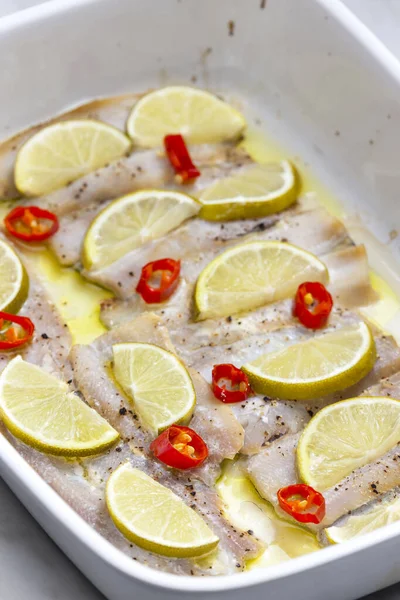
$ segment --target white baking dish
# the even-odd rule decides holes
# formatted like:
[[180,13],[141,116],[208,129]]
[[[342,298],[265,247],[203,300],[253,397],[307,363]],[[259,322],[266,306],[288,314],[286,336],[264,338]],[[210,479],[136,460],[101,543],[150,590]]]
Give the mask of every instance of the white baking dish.
[[[0,137],[4,137],[36,121],[44,119],[86,99],[178,82],[187,83],[196,75],[198,85],[245,99],[270,133],[314,166],[314,171],[333,189],[351,214],[356,211],[380,241],[369,243],[370,260],[400,290],[398,262],[399,238],[386,247],[390,233],[400,222],[399,187],[400,65],[370,33],[336,0],[85,0],[57,0],[0,20]],[[189,592],[200,600],[214,598],[230,600],[271,598],[288,599],[353,599],[400,580],[400,522],[342,546],[336,546],[271,568],[228,577],[212,578],[189,578],[156,572],[130,560],[92,530],[24,461],[5,439],[0,438],[0,474],[58,545],[110,600],[138,599],[143,600],[187,598]]]

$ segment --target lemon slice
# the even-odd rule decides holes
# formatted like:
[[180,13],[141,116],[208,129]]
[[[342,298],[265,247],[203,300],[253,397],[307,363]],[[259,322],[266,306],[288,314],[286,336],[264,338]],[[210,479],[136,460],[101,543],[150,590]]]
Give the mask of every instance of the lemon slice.
[[218,180],[200,193],[199,199],[202,204],[200,215],[204,219],[213,221],[263,217],[284,210],[296,201],[299,189],[299,180],[293,166],[287,161],[248,167],[230,177]]
[[12,248],[7,243],[0,239],[0,311],[12,313],[17,313],[24,303],[28,295],[29,289],[29,279],[26,271],[19,258]]
[[272,241],[260,241],[235,246],[219,255],[203,270],[198,279],[195,291],[195,305],[198,320],[231,315],[238,312],[251,310],[272,302],[293,296],[299,284],[305,281],[317,281],[326,283],[329,279],[327,268],[317,257],[291,244]]
[[113,369],[116,380],[125,392],[133,401],[136,409],[141,419],[147,428],[157,432],[166,428],[172,424],[189,420],[194,410],[196,399],[193,384],[188,372],[179,359],[173,354],[155,345],[140,343],[122,343],[113,345]]
[[396,446],[400,438],[400,401],[382,397],[359,397],[333,404],[324,408],[309,422],[300,439],[297,450],[297,463],[301,480],[320,491],[332,487],[356,469],[374,461]]
[[119,198],[107,206],[93,221],[86,234],[83,249],[83,262],[86,269],[103,267],[112,263],[130,251],[153,239],[158,238],[179,226],[185,220],[197,214],[200,208],[199,203],[186,194],[172,191],[144,190]]
[[128,539],[147,550],[171,557],[193,557],[205,555],[211,551],[217,546],[219,539],[211,530],[199,515],[170,490],[154,480],[143,472],[128,463],[124,463],[117,468],[108,479],[106,490],[106,503],[111,516],[116,526]]
[[356,383],[371,370],[376,359],[375,345],[370,330],[364,322],[358,324],[342,328],[329,333],[318,335],[306,341],[294,344],[280,351],[262,355],[256,360],[245,365],[243,369],[247,374],[254,391],[264,394],[289,399],[307,399],[326,395],[336,391],[344,389]]
[[346,520],[345,524],[340,526],[333,526],[325,529],[325,533],[328,540],[332,543],[342,543],[368,533],[386,525],[388,525],[400,520],[400,498],[392,498],[385,500],[373,504],[368,510],[356,515],[350,515]]
[[205,143],[215,143],[238,138],[246,126],[246,122],[243,116],[228,104],[209,93],[195,88],[180,86],[173,86],[160,89],[146,95],[135,104],[127,122],[127,132],[137,146],[152,147],[162,145],[164,137],[169,134],[182,134],[187,142],[196,144]]
[[16,186],[21,193],[28,196],[37,196],[47,194],[92,171],[104,166],[111,161],[121,157],[130,149],[131,143],[127,137],[117,129],[98,121],[91,120],[62,121],[44,128],[35,134],[22,146],[17,155],[14,174]]
[[83,456],[96,454],[110,447],[120,435],[99,414],[88,406],[76,395],[69,391],[68,385],[40,368],[25,361],[18,355],[5,368],[0,378],[0,415],[8,429],[18,438],[38,450],[57,455],[70,456]]

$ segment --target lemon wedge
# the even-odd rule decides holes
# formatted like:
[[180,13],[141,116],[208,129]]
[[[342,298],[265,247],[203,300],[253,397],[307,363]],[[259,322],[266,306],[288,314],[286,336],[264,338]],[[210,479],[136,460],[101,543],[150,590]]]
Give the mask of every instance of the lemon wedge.
[[82,119],[74,121],[64,121],[47,126],[36,133],[22,146],[17,155],[14,174],[16,186],[21,193],[28,196],[38,196],[47,194],[92,171],[104,166],[108,163],[126,154],[130,148],[131,142],[122,132],[115,128],[99,121]]
[[88,229],[84,240],[82,261],[86,269],[94,269],[104,267],[114,262],[127,253],[153,239],[159,238],[177,227],[184,221],[198,214],[200,207],[199,203],[186,194],[172,191],[150,190],[144,190],[121,197],[114,201],[99,213]]
[[396,445],[400,438],[400,401],[382,397],[358,397],[333,404],[324,408],[313,417],[306,427],[300,439],[297,450],[297,464],[300,476],[303,481],[321,492],[335,485],[356,469],[376,460]]
[[128,463],[124,463],[115,470],[108,480],[106,490],[106,503],[111,516],[117,528],[131,541],[147,550],[160,554],[172,557],[195,557],[207,554],[217,547],[219,540],[199,515],[170,490]]
[[339,526],[331,526],[325,530],[326,538],[332,543],[342,543],[373,531],[379,528],[393,523],[400,520],[400,497],[392,497],[375,503],[371,507],[359,514],[353,514],[348,517],[343,525]]
[[175,355],[155,345],[143,343],[122,343],[113,345],[113,370],[115,378],[127,396],[131,398],[142,421],[149,430],[158,432],[175,423],[188,421],[193,413],[196,401],[195,391],[189,374],[185,367]]
[[262,241],[243,244],[232,247],[218,256],[203,270],[198,279],[195,291],[195,306],[198,320],[231,315],[239,312],[251,310],[272,302],[293,296],[300,283],[311,280],[326,283],[329,278],[327,268],[317,257],[308,252],[288,243],[272,241]]
[[0,239],[0,311],[12,313],[17,313],[24,303],[28,295],[29,289],[29,281],[27,273],[19,258],[13,249],[7,243]]
[[44,371],[39,367],[25,361],[18,355],[5,368],[0,378],[0,416],[10,432],[25,443],[41,451],[56,455],[69,456],[85,456],[99,453],[110,447],[120,436],[99,414],[88,406],[74,393],[70,392],[67,384]]
[[243,369],[247,374],[253,389],[259,393],[287,399],[308,399],[326,395],[346,388],[356,383],[371,370],[376,359],[375,344],[369,328],[363,321],[358,324],[342,328],[322,335],[318,335],[306,341],[294,344],[280,351],[263,355],[254,361],[245,365]]
[[204,219],[214,221],[261,217],[282,211],[290,206],[296,201],[299,190],[299,179],[293,166],[287,161],[247,167],[236,174],[226,178],[218,180],[200,193],[199,199],[202,204],[200,215]]
[[169,134],[182,134],[187,142],[195,144],[208,143],[215,143],[238,138],[246,126],[246,122],[243,116],[228,104],[211,94],[202,90],[183,86],[173,86],[160,89],[145,95],[134,106],[127,122],[127,132],[137,146],[148,147],[153,147],[162,145],[164,137]]

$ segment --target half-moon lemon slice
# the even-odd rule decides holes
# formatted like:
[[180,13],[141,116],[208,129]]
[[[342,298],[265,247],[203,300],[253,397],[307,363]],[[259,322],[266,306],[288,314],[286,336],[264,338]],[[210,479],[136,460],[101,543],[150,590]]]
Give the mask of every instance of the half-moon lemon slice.
[[0,377],[0,415],[7,428],[18,438],[38,450],[52,454],[66,456],[85,456],[99,453],[110,447],[119,437],[118,432],[94,410],[88,406],[75,394],[69,391],[68,385],[54,376],[47,373],[39,367],[25,361],[18,355],[6,367]]
[[91,172],[122,156],[130,149],[131,145],[129,138],[116,128],[99,121],[84,119],[72,121],[62,121],[43,128],[26,141],[17,154],[14,173],[16,186],[21,193],[28,196],[38,196],[47,194],[66,185],[70,182]]
[[321,492],[335,485],[356,469],[376,460],[398,444],[400,437],[400,401],[384,397],[359,397],[332,404],[322,409],[310,421],[303,432],[297,448],[297,463],[300,476],[303,481]]
[[200,209],[200,204],[189,196],[180,192],[157,190],[143,190],[122,197],[115,200],[99,213],[90,226],[86,233],[83,248],[83,262],[86,269],[102,268],[114,262],[132,250],[153,239],[159,238],[177,227],[186,220],[196,215]]
[[106,496],[107,507],[116,526],[128,539],[147,550],[160,554],[173,557],[195,557],[207,554],[217,547],[219,539],[211,530],[202,518],[169,489],[159,483],[138,469],[132,467],[128,462],[118,467],[111,475],[107,483]]
[[341,328],[292,345],[279,351],[265,354],[254,361],[245,365],[243,369],[247,374],[253,389],[260,393],[287,399],[308,399],[326,395],[346,388],[356,383],[372,369],[376,359],[376,354],[374,340],[368,327],[363,321],[355,325]]
[[245,168],[230,177],[218,180],[200,193],[199,199],[202,204],[200,215],[204,219],[214,221],[263,217],[284,210],[296,201],[299,189],[299,179],[293,166],[287,161],[273,163],[254,165]]
[[244,117],[235,109],[209,92],[194,88],[182,86],[173,86],[160,89],[145,95],[134,106],[127,122],[127,132],[136,145],[144,147],[161,146],[166,135],[171,134],[182,134],[187,142],[196,144],[207,143],[216,143],[238,138],[246,125]]
[[254,309],[269,303],[293,296],[299,284],[305,281],[317,281],[325,283],[329,280],[327,267],[314,255],[298,247],[288,243],[273,241],[260,241],[237,245],[227,250],[211,261],[199,276],[195,291],[195,305],[198,320],[220,317]]

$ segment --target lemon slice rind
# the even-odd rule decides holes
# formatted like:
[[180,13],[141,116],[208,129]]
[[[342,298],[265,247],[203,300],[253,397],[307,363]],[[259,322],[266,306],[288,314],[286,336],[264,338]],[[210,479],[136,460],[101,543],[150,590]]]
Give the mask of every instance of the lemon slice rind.
[[400,401],[385,397],[358,397],[326,406],[313,417],[302,433],[297,449],[297,465],[300,477],[305,482],[321,492],[337,484],[354,470],[375,461],[395,446],[400,438]]
[[6,366],[0,377],[0,415],[5,425],[13,435],[25,443],[40,451],[55,455],[68,456],[86,456],[100,453],[115,443],[119,436],[118,432],[94,410],[88,406],[75,394],[70,392],[67,384],[18,356]]
[[195,391],[190,375],[179,358],[167,350],[155,345],[137,342],[121,343],[113,345],[113,372],[116,380],[126,395],[133,401],[135,409],[144,425],[150,431],[159,432],[176,423],[185,423],[189,421],[193,413],[196,401]]

